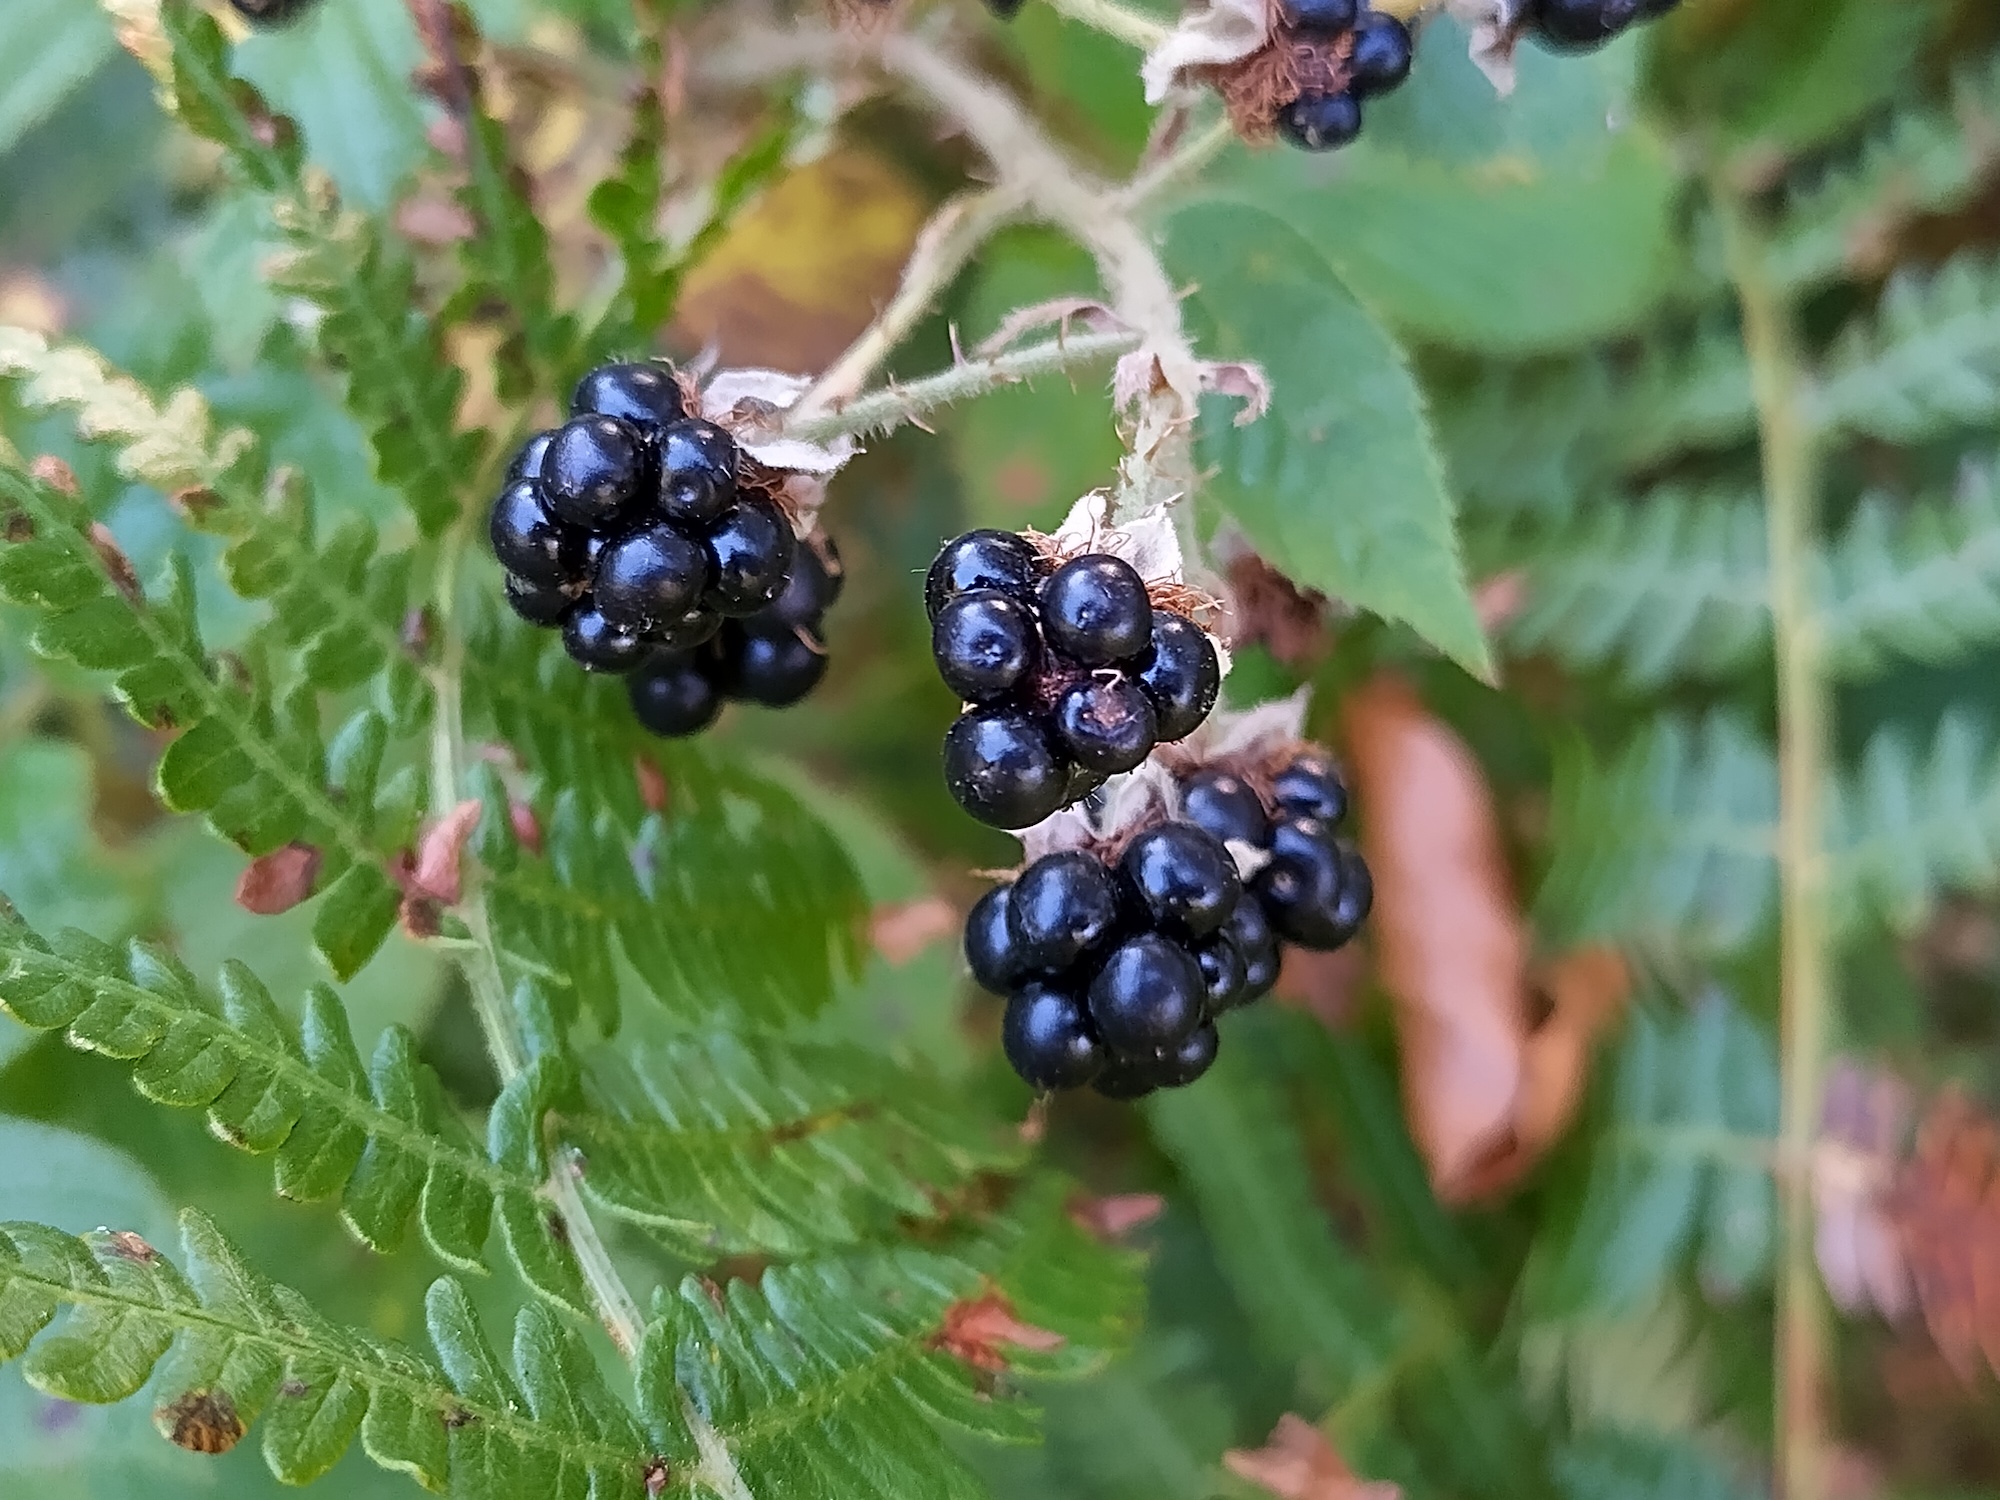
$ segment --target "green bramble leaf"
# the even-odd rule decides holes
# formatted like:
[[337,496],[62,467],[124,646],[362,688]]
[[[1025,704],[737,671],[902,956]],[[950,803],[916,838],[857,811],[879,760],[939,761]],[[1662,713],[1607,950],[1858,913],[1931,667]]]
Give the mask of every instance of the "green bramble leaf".
[[1471,601],[1454,531],[1454,512],[1422,397],[1400,351],[1312,245],[1274,218],[1242,205],[1209,202],[1183,209],[1168,222],[1168,253],[1177,275],[1198,285],[1190,305],[1208,332],[1203,348],[1218,357],[1255,359],[1264,366],[1276,393],[1270,413],[1239,428],[1221,402],[1207,405],[1199,438],[1202,461],[1218,472],[1204,493],[1240,526],[1259,553],[1301,584],[1410,626],[1477,676],[1491,672],[1490,654]]

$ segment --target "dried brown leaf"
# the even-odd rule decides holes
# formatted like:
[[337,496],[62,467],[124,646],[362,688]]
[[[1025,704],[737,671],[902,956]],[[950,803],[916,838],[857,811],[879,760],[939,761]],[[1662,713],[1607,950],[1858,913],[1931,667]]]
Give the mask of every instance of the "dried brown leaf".
[[1098,1197],[1079,1195],[1071,1199],[1067,1207],[1069,1217],[1079,1228],[1101,1240],[1116,1240],[1156,1218],[1164,1211],[1165,1199],[1159,1194],[1140,1193],[1110,1195]]
[[462,895],[462,857],[465,844],[480,818],[482,807],[477,799],[468,799],[458,804],[443,818],[432,824],[421,840],[409,881],[414,893],[432,898],[446,906],[457,904]]
[[1891,1194],[1891,1209],[1920,1308],[1939,1351],[1964,1380],[1972,1380],[1980,1358],[2000,1372],[2000,1129],[1961,1093],[1952,1088],[1937,1098],[1919,1129],[1914,1151]]
[[291,909],[311,896],[322,860],[321,850],[311,845],[295,842],[251,860],[239,877],[235,893],[235,902],[244,909],[258,915],[278,915]]
[[956,937],[961,929],[962,916],[953,904],[938,897],[932,896],[905,903],[877,907],[872,914],[870,926],[873,947],[890,965],[899,967],[910,962],[939,940]]
[[212,1456],[228,1452],[245,1436],[246,1427],[227,1391],[202,1389],[187,1392],[156,1410],[155,1425],[175,1445],[190,1451]]
[[1001,1345],[1043,1353],[1062,1347],[1066,1340],[1062,1335],[1021,1322],[1015,1317],[1010,1301],[998,1291],[989,1291],[978,1297],[959,1300],[947,1308],[941,1328],[930,1340],[932,1347],[979,1369],[997,1372],[1008,1369],[1007,1357],[1001,1351]]
[[75,499],[81,495],[80,484],[72,467],[65,461],[53,455],[43,454],[37,456],[30,465],[30,473],[36,479],[67,498]]
[[1401,1500],[1401,1487],[1390,1482],[1361,1480],[1354,1475],[1323,1431],[1299,1416],[1289,1413],[1282,1416],[1263,1447],[1256,1449],[1233,1449],[1225,1452],[1223,1462],[1230,1472],[1281,1500]]
[[89,534],[90,543],[115,588],[129,601],[136,603],[143,599],[137,572],[109,529],[100,522],[92,522]]
[[1898,1174],[1911,1108],[1910,1091],[1900,1078],[1887,1072],[1871,1070],[1850,1059],[1838,1059],[1830,1067],[1824,1088],[1820,1132],[1811,1158],[1812,1196],[1816,1218],[1815,1254],[1828,1294],[1843,1311],[1854,1313],[1872,1308],[1891,1321],[1902,1318],[1911,1306],[1912,1290],[1899,1236],[1890,1211],[1889,1194]]

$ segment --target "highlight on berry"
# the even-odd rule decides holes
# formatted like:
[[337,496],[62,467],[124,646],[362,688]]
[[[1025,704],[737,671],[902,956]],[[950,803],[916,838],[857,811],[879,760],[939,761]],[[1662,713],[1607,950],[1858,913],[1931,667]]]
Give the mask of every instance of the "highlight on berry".
[[489,536],[512,609],[531,624],[561,631],[565,652],[586,671],[628,676],[634,715],[655,734],[680,737],[706,728],[729,698],[782,707],[804,698],[825,672],[823,616],[840,590],[838,553],[823,535],[800,541],[792,519],[722,427],[702,419],[691,389],[665,360],[612,363],[590,371],[576,386],[566,423],[531,437],[511,460],[505,487],[489,512]]
[[960,806],[978,820],[1006,830],[1027,828],[1087,795],[1111,776],[1140,766],[1158,745],[1181,740],[1205,721],[1220,691],[1221,662],[1205,630],[1185,614],[1155,602],[1153,588],[1129,562],[1105,552],[1062,558],[1018,533],[979,529],[948,542],[930,567],[924,594],[932,628],[932,655],[942,680],[967,707],[945,736],[943,762],[947,787]]

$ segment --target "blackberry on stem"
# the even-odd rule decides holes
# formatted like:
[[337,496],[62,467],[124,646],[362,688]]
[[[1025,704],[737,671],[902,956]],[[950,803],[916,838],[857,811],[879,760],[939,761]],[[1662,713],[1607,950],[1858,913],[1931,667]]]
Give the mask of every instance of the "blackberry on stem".
[[544,499],[555,516],[566,524],[592,530],[604,530],[635,500],[647,476],[649,456],[645,441],[633,425],[610,415],[575,418],[558,429],[545,451],[539,474]]
[[1128,562],[1107,554],[1090,554],[1070,560],[1055,571],[1040,588],[1043,634],[1052,647],[1085,666],[1104,666],[1138,656],[1150,646],[1153,624],[1153,611],[1144,580]]
[[1009,999],[1002,1026],[1003,1049],[1014,1070],[1030,1085],[1043,1090],[1076,1088],[1090,1082],[1103,1067],[1104,1053],[1082,1004],[1072,995],[1042,982],[1031,982]]
[[684,398],[670,366],[654,362],[610,363],[592,370],[581,379],[573,392],[570,409],[572,417],[598,415],[620,418],[645,432],[681,420],[686,414]]
[[1110,874],[1094,856],[1081,851],[1065,851],[1044,856],[1031,865],[1017,881],[1007,904],[1007,923],[1011,953],[1026,966],[1052,973],[1066,969],[1113,934],[1118,918],[1117,890]]
[[1032,601],[1045,571],[1041,554],[1024,538],[1014,533],[995,530],[977,530],[961,535],[945,545],[932,564],[925,581],[926,612],[933,621],[950,600],[977,589],[993,589],[1025,601]]
[[943,764],[947,787],[959,805],[978,820],[1003,829],[1022,829],[1042,820],[1064,805],[1070,771],[1057,758],[1041,728],[1023,713],[1000,707],[980,707],[963,714],[945,734]]

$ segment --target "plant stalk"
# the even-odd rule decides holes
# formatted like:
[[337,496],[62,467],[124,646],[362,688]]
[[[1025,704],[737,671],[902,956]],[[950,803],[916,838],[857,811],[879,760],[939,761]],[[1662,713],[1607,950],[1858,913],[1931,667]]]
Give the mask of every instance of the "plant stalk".
[[1770,561],[1770,594],[1777,680],[1780,788],[1779,861],[1781,887],[1781,1132],[1783,1247],[1777,1292],[1775,1358],[1778,1381],[1775,1500],[1823,1500],[1827,1493],[1827,1426],[1824,1397],[1828,1381],[1829,1346],[1825,1305],[1815,1264],[1810,1162],[1819,1119],[1823,1069],[1834,991],[1826,830],[1832,711],[1824,635],[1811,592],[1820,489],[1818,444],[1810,415],[1810,383],[1790,307],[1767,268],[1760,242],[1727,185],[1718,181],[1713,194],[1723,217],[1729,266],[1739,299],[1758,415]]

